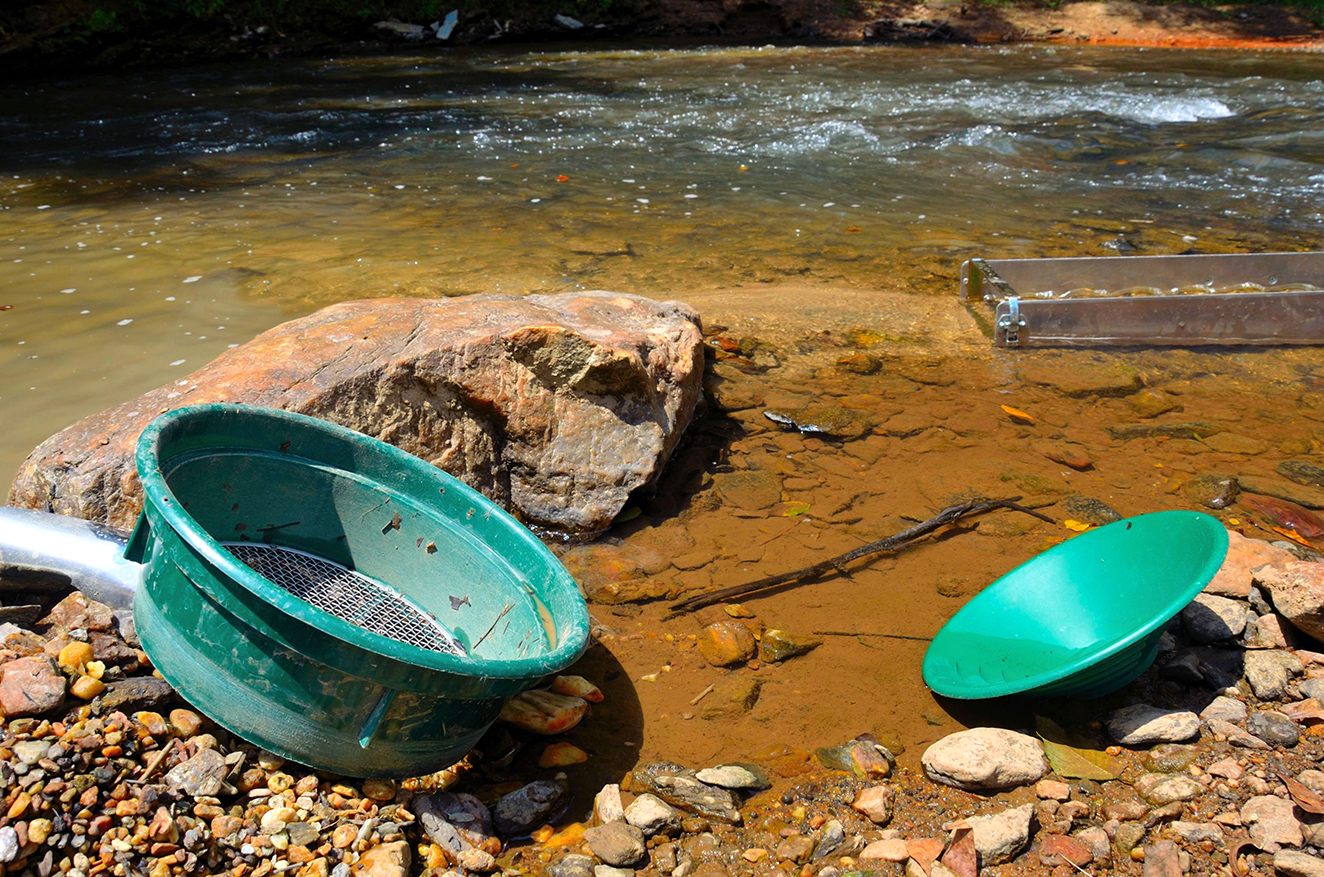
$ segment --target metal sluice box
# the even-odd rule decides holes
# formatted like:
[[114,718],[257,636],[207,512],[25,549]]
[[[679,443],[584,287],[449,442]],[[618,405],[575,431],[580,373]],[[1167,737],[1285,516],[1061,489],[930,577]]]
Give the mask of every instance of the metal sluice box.
[[1218,345],[1324,344],[1324,251],[1285,253],[1019,259],[970,259],[961,266],[961,297],[997,347],[1172,345],[1177,346]]

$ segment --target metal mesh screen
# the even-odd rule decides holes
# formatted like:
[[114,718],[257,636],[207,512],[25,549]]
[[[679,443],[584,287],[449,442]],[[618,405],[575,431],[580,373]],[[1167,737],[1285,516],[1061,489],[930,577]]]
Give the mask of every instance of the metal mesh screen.
[[436,619],[382,583],[315,555],[279,546],[242,542],[223,545],[235,556],[266,579],[292,595],[322,610],[365,630],[427,650],[465,656],[465,650]]

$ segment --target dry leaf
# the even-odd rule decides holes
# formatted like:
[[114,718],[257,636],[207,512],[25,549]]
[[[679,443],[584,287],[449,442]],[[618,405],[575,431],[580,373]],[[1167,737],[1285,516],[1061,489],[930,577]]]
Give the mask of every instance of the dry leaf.
[[1293,530],[1277,526],[1271,526],[1271,530],[1305,547],[1310,548],[1314,547],[1311,543],[1302,537]]
[[932,863],[937,860],[943,850],[944,843],[941,839],[931,838],[917,838],[906,841],[907,853],[916,863],[927,876],[930,872]]
[[1229,860],[1233,872],[1236,877],[1247,877],[1247,872],[1242,866],[1240,862],[1241,850],[1248,846],[1258,850],[1260,849],[1254,841],[1245,838],[1241,838],[1230,841],[1228,849]]
[[1069,734],[1050,719],[1036,716],[1036,730],[1043,743],[1046,756],[1052,769],[1063,778],[1076,778],[1103,781],[1116,779],[1118,775],[1113,759],[1105,752],[1091,747],[1088,742]]
[[1073,519],[1066,519],[1063,523],[1064,527],[1075,532],[1083,532],[1089,529],[1091,525],[1087,523],[1080,522]]
[[1279,710],[1294,721],[1324,721],[1324,705],[1316,698],[1311,698],[1284,706]]
[[1278,772],[1278,776],[1286,785],[1291,797],[1298,807],[1307,812],[1318,815],[1324,814],[1324,799],[1317,793],[1298,781]]
[[1000,405],[1001,410],[1008,415],[1013,422],[1024,425],[1031,425],[1035,423],[1035,419],[1030,414],[1010,406],[1004,405]]
[[941,863],[949,868],[960,877],[978,877],[977,855],[972,828],[966,823],[960,823],[954,830],[953,838],[946,851],[941,858]]

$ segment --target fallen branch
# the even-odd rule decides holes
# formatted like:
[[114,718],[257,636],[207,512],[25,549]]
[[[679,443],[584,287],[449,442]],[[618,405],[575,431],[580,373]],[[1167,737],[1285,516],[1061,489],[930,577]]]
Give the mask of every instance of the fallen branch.
[[809,566],[717,591],[700,594],[674,604],[664,620],[737,597],[785,584],[814,579],[833,571],[846,574],[845,565],[859,559],[898,550],[963,517],[999,508],[1023,512],[1052,524],[1056,522],[1043,514],[1016,504],[1020,496],[1005,499],[967,502],[947,507],[934,516],[896,534],[859,547],[845,553]]

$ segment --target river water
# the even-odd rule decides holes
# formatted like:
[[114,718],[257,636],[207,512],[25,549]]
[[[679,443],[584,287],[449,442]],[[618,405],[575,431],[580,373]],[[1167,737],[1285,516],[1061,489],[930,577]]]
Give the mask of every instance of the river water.
[[1005,256],[1114,252],[1109,245],[1146,252],[1309,248],[1321,239],[1324,181],[1324,59],[1309,55],[1032,47],[936,49],[766,48],[702,50],[455,52],[427,56],[262,63],[80,78],[9,88],[0,100],[0,308],[0,439],[0,472],[8,476],[33,444],[79,417],[185,373],[276,323],[336,300],[374,296],[609,288],[661,296],[789,279],[951,296],[956,265],[971,253]]
[[[1266,474],[1284,457],[1319,453],[1323,372],[1313,351],[998,354],[957,303],[957,267],[965,257],[1294,250],[1324,247],[1324,58],[1315,55],[1016,46],[905,49],[879,47],[570,51],[454,51],[428,56],[273,62],[91,77],[9,87],[0,96],[0,470],[6,480],[34,445],[78,418],[185,374],[269,327],[332,302],[361,297],[609,289],[690,300],[732,339],[753,332],[780,351],[771,371],[727,374],[753,402],[697,444],[725,461],[714,478],[709,460],[690,458],[677,476],[699,500],[651,510],[599,545],[567,550],[566,561],[592,587],[640,575],[661,557],[707,553],[712,563],[665,572],[677,591],[727,585],[850,549],[925,516],[962,492],[1090,493],[1128,514],[1191,505],[1182,480],[1209,468]],[[602,753],[650,722],[625,759],[596,761],[601,780],[640,753],[697,759],[740,756],[766,742],[820,745],[870,728],[916,745],[959,722],[930,700],[917,678],[924,641],[972,592],[1065,534],[1026,518],[873,564],[854,579],[756,601],[762,619],[827,634],[827,644],[773,674],[739,736],[705,734],[691,699],[716,678],[695,653],[689,629],[663,626],[658,608],[594,609],[611,650],[589,655],[623,709],[583,731]],[[1221,423],[1245,442],[1116,442],[1105,427],[1139,415],[1108,393],[1053,386],[1056,374],[1113,364],[1166,393],[1175,417]],[[842,446],[771,431],[756,405],[800,406],[828,394],[874,422],[874,434]],[[900,342],[911,352],[874,375],[833,369],[844,350],[802,343],[827,329],[886,361]],[[773,478],[782,502],[760,509],[731,477],[745,471]],[[1067,442],[1097,463],[1081,474],[1049,461],[1044,443]],[[1003,401],[1033,411],[1036,427],[1016,426],[998,413]]]

